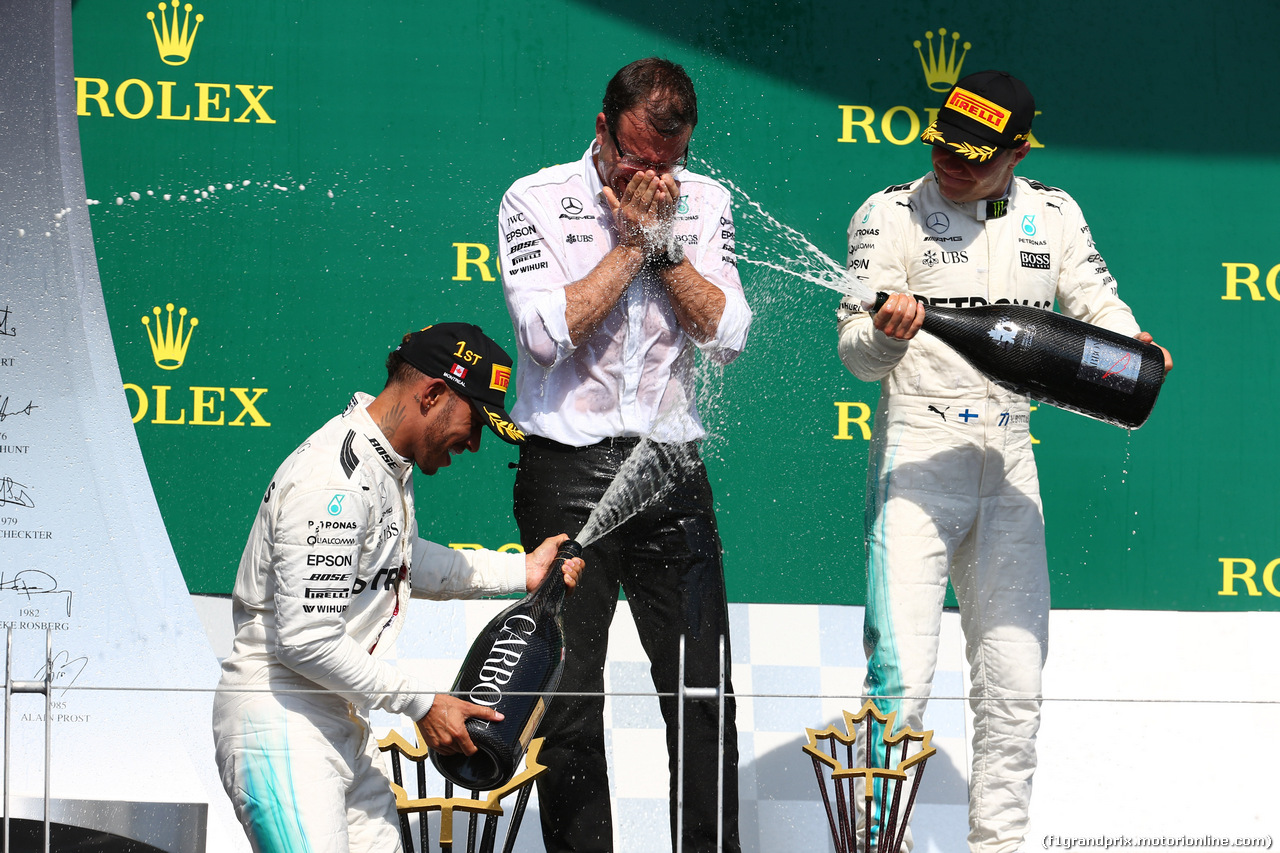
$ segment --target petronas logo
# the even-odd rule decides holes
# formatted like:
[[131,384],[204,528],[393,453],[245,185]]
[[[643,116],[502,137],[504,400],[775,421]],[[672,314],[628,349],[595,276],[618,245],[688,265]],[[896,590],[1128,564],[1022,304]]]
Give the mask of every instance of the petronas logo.
[[159,26],[156,22],[156,12],[148,12],[147,17],[151,24],[160,56],[163,62],[174,67],[187,63],[200,24],[204,18],[203,14],[196,13],[192,27],[192,4],[188,3],[182,8],[185,13],[179,25],[179,0],[171,0],[170,5],[172,12],[171,17],[166,15],[166,5],[163,1],[158,5],[159,15]]

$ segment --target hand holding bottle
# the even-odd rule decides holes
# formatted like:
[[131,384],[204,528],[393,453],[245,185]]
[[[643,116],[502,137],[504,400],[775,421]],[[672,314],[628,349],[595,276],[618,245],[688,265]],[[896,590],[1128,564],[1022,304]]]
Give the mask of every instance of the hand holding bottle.
[[1138,340],[1144,343],[1152,344],[1160,348],[1164,356],[1164,370],[1166,375],[1172,370],[1173,364],[1172,358],[1170,352],[1165,348],[1156,343],[1150,333],[1144,331],[1135,336]]
[[496,722],[503,720],[503,715],[494,709],[462,700],[447,694],[437,694],[429,711],[417,724],[422,740],[433,753],[473,755],[477,750],[466,728],[467,718],[477,718]]
[[915,337],[923,325],[925,312],[924,306],[910,295],[906,293],[894,293],[889,296],[882,306],[874,310],[873,321],[876,328],[887,336],[900,340],[907,341]]
[[[566,534],[561,534],[547,539],[534,550],[526,554],[526,589],[531,592],[539,587],[556,557],[559,546],[570,538]],[[565,586],[570,590],[574,588],[585,564],[581,557],[575,557],[564,561],[562,568]]]

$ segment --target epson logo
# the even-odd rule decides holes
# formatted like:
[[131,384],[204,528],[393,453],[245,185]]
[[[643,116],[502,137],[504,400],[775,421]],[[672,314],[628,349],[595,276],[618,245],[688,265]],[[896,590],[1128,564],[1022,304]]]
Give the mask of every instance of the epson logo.
[[307,554],[306,566],[311,566],[348,567],[352,565],[352,555],[316,554]]
[[513,230],[505,234],[505,242],[509,244],[513,239],[537,233],[535,227],[531,225],[527,225]]
[[481,682],[474,686],[469,693],[470,702],[493,707],[502,699],[502,689],[510,680],[528,642],[527,638],[538,628],[536,621],[527,615],[517,614],[506,620],[479,674]]

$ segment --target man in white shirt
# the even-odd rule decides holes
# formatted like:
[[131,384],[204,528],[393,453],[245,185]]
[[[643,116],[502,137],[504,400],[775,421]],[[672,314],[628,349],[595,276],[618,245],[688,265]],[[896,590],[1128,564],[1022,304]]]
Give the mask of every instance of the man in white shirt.
[[[695,402],[695,349],[718,364],[728,364],[743,350],[751,319],[737,271],[730,197],[721,184],[685,169],[697,111],[693,84],[680,66],[651,57],[619,70],[608,86],[592,144],[578,162],[550,167],[516,182],[502,199],[499,222],[505,295],[518,347],[518,391],[512,419],[527,433],[515,486],[515,515],[527,548],[554,532],[580,530],[624,460],[644,436],[656,442],[657,452],[678,462],[678,481],[656,506],[640,512],[585,549],[592,570],[565,607],[566,665],[561,693],[602,693],[608,633],[620,586],[625,592],[660,693],[677,691],[679,636],[686,636],[686,682],[704,687],[719,683],[721,634],[728,654],[728,623],[721,554],[710,486],[695,445],[705,435]],[[603,696],[561,695],[550,706],[542,729],[548,740],[541,757],[550,769],[538,782],[544,841],[548,851],[611,851],[612,823],[602,722]],[[685,772],[683,830],[685,851],[714,850],[716,843],[718,717],[715,703],[690,702],[685,709]],[[738,851],[734,703],[726,704],[723,850]],[[671,818],[673,845],[676,832],[676,701],[660,700],[671,761]]]

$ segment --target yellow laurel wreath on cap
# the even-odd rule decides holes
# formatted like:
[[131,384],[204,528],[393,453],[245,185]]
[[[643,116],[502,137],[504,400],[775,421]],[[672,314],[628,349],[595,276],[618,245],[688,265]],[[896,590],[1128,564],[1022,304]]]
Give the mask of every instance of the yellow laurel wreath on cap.
[[508,436],[517,441],[524,441],[526,436],[524,432],[518,428],[512,423],[502,419],[492,412],[488,413],[490,424],[500,433]]
[[941,134],[937,131],[936,124],[930,124],[921,135],[921,141],[926,143],[941,142],[945,142]]
[[965,142],[963,143],[950,143],[956,152],[967,159],[974,160],[984,161],[990,158],[998,149],[994,146],[975,146],[969,143]]

